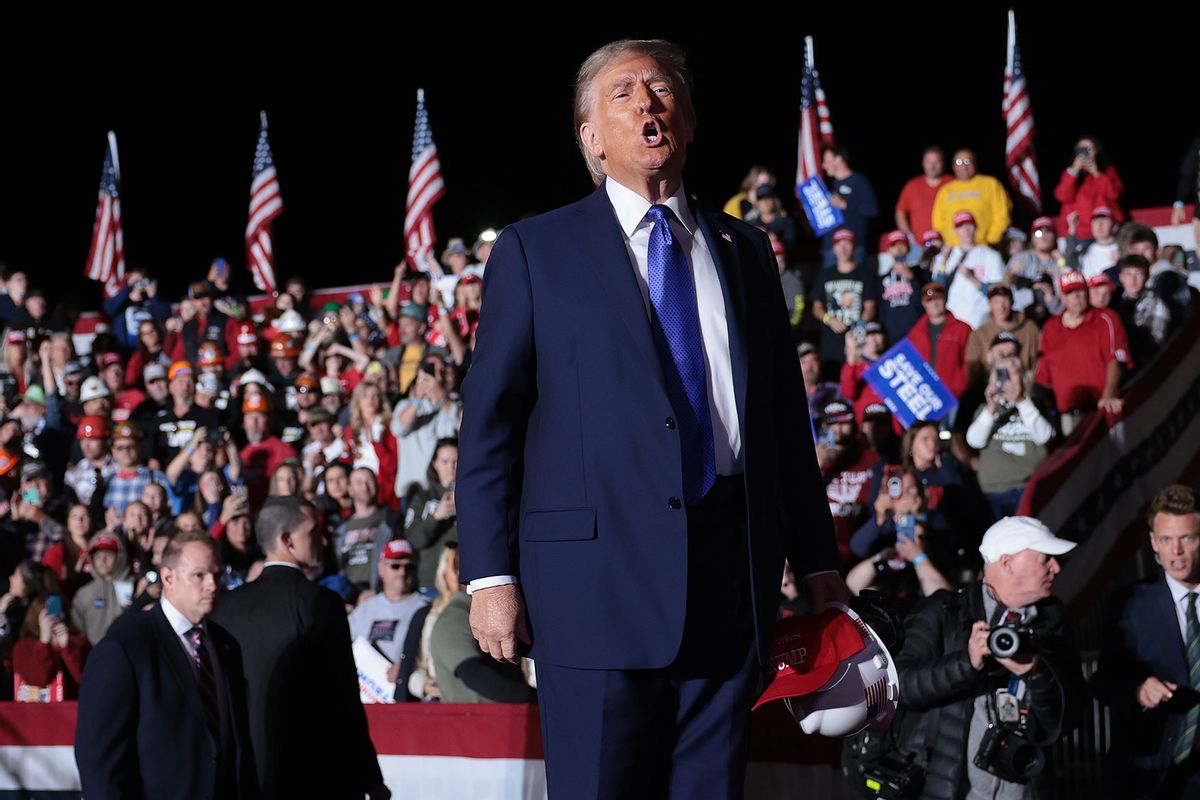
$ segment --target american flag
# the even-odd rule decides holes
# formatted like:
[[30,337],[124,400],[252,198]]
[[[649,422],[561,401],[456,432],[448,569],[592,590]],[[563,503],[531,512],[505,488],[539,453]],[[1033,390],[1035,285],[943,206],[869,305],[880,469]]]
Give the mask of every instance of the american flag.
[[268,140],[266,115],[264,110],[260,115],[260,129],[253,164],[248,223],[246,229],[247,265],[259,290],[266,293],[275,293],[276,285],[270,224],[282,211],[282,203],[277,176]]
[[832,124],[826,100],[814,62],[812,37],[808,35],[805,39],[805,59],[802,77],[800,125],[796,187],[813,177],[821,175],[821,144],[834,145]]
[[120,290],[125,273],[122,223],[118,187],[120,174],[115,133],[110,131],[108,135],[108,144],[99,187],[99,197],[92,239],[88,255],[85,273],[86,278],[104,283],[104,294],[106,298],[111,297]]
[[1034,120],[1020,55],[1016,40],[1015,14],[1010,9],[1008,16],[1007,60],[1004,77],[1002,110],[1006,121],[1007,131],[1005,161],[1011,184],[1018,193],[1028,199],[1036,211],[1040,212],[1042,207],[1038,174],[1033,144],[1034,132]]
[[409,262],[413,269],[419,271],[429,269],[440,276],[441,272],[438,262],[430,257],[436,237],[432,217],[432,206],[443,196],[445,189],[439,161],[428,120],[423,89],[418,89],[416,114],[404,231]]

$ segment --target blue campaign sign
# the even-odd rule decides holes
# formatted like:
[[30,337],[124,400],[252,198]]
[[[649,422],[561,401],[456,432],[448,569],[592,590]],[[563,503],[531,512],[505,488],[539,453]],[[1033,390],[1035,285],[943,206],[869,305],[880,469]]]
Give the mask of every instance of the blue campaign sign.
[[814,176],[796,187],[796,194],[802,205],[811,226],[818,237],[842,225],[845,219],[841,211],[830,203],[830,193],[819,176]]
[[891,348],[863,373],[864,379],[880,396],[896,418],[907,428],[919,420],[939,421],[949,414],[957,404],[957,400],[931,367],[915,349],[908,339],[903,339]]

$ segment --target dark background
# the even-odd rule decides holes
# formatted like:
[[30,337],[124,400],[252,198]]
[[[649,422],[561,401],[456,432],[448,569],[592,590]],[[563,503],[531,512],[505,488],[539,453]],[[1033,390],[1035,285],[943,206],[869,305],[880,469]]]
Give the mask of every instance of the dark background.
[[[29,271],[33,285],[98,306],[98,286],[83,279],[107,129],[118,135],[127,266],[149,267],[172,299],[218,255],[226,255],[247,287],[243,235],[259,108],[267,110],[285,209],[275,228],[278,279],[300,273],[314,286],[388,280],[400,257],[416,88],[423,85],[448,191],[434,211],[440,249],[451,235],[472,242],[478,231],[578,199],[591,185],[573,141],[570,110],[573,70],[594,47],[622,36],[662,36],[679,42],[689,54],[700,121],[686,179],[690,191],[712,206],[725,202],[753,162],[776,168],[784,187],[794,178],[802,36],[811,33],[838,143],[849,147],[852,164],[872,180],[883,209],[879,228],[890,227],[891,208],[902,182],[917,173],[924,145],[974,146],[983,172],[1001,176],[1005,128],[1000,109],[1006,38],[1006,6],[880,12],[861,4],[839,4],[840,12],[693,10],[694,26],[660,24],[673,7],[626,8],[629,25],[579,25],[580,6],[504,28],[491,17],[464,10],[456,25],[421,26],[414,20],[304,18],[282,20],[139,20],[164,29],[143,34],[51,36],[42,28],[7,26],[5,117],[0,130],[6,181],[0,196],[0,261]],[[1177,13],[1016,4],[1021,46],[1033,103],[1043,195],[1054,212],[1053,189],[1079,135],[1098,136],[1125,179],[1125,208],[1170,204],[1179,163],[1200,127],[1195,100],[1194,29]]]

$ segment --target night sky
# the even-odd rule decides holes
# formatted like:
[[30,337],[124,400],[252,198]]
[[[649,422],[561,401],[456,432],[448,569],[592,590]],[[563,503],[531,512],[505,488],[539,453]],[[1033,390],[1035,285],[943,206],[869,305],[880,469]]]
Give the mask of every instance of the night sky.
[[[99,288],[81,278],[92,227],[106,130],[116,130],[120,150],[127,264],[152,268],[171,297],[204,272],[212,255],[228,256],[245,285],[243,233],[259,109],[266,109],[285,206],[275,230],[278,275],[304,274],[313,286],[388,280],[403,251],[402,232],[416,87],[423,86],[448,190],[434,213],[439,237],[464,236],[578,199],[591,185],[574,143],[570,109],[573,72],[590,50],[614,38],[660,36],[679,42],[689,54],[700,121],[685,178],[690,191],[712,206],[724,203],[753,162],[774,167],[786,187],[794,176],[802,35],[811,33],[838,143],[849,147],[852,165],[872,180],[887,219],[902,182],[917,173],[924,145],[974,146],[984,173],[1001,174],[1004,128],[1000,110],[1005,49],[1005,5],[921,19],[912,11],[879,12],[855,3],[851,23],[830,13],[809,15],[800,26],[780,23],[779,6],[761,5],[762,13],[686,27],[649,21],[581,28],[564,15],[505,31],[486,18],[463,18],[455,35],[440,27],[420,46],[407,41],[415,28],[381,20],[292,20],[287,37],[268,32],[256,45],[245,20],[176,25],[193,38],[131,37],[105,42],[27,39],[9,27],[4,123],[0,127],[6,186],[0,194],[0,261],[30,271],[34,283],[61,297],[74,293],[87,305],[98,305]],[[1098,136],[1126,181],[1125,207],[1170,204],[1185,147],[1200,131],[1194,96],[1194,35],[1176,14],[1121,20],[1089,10],[1017,3],[1021,49],[1030,84],[1044,197],[1048,199],[1078,136]],[[556,41],[531,34],[532,28],[564,31]],[[642,15],[665,16],[668,6]]]

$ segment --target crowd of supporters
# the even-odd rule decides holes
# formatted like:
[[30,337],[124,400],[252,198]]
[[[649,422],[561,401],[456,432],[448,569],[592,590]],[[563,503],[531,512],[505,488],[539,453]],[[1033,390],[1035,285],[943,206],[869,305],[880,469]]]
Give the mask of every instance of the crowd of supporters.
[[265,560],[254,531],[256,513],[270,496],[295,495],[311,499],[322,512],[327,547],[324,564],[311,577],[343,596],[353,632],[390,660],[396,699],[529,700],[532,675],[494,670],[473,645],[466,618],[467,598],[458,582],[455,488],[460,381],[469,365],[480,305],[482,271],[496,235],[488,231],[469,249],[460,238],[450,241],[435,272],[397,268],[390,283],[315,309],[303,280],[293,277],[258,315],[234,286],[229,264],[219,258],[182,298],[164,298],[150,271],[132,267],[121,290],[103,303],[104,321],[85,354],[76,354],[71,320],[51,312],[44,294],[19,269],[6,273],[0,311],[4,350],[0,370],[0,568],[8,583],[0,603],[1,697],[33,700],[76,696],[85,656],[119,616],[153,607],[162,592],[158,570],[165,544],[177,531],[206,530],[220,542],[223,589],[233,591],[259,574]]
[[[990,523],[1017,512],[1026,482],[1049,453],[1093,411],[1116,418],[1122,411],[1121,387],[1152,360],[1168,335],[1182,324],[1190,303],[1185,255],[1180,247],[1160,245],[1153,229],[1131,221],[1121,205],[1122,180],[1095,139],[1082,138],[1054,193],[1062,207],[1065,236],[1051,216],[1036,216],[1026,230],[1013,226],[1013,204],[999,179],[977,173],[975,154],[967,148],[954,152],[946,175],[946,153],[934,146],[924,151],[920,173],[905,185],[894,206],[896,228],[879,236],[878,257],[864,256],[864,240],[880,211],[868,178],[852,170],[846,151],[827,147],[822,164],[845,225],[824,237],[820,269],[793,262],[797,224],[782,211],[773,172],[755,166],[725,209],[763,227],[772,240],[789,308],[844,567],[855,589],[886,587],[912,601],[934,588],[960,586],[978,575],[977,542]],[[865,376],[878,359],[904,338],[932,368],[958,404],[944,420],[903,428]],[[915,537],[896,539],[895,516],[916,517]]]

